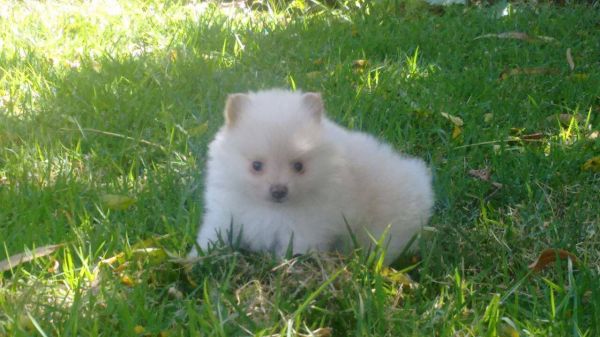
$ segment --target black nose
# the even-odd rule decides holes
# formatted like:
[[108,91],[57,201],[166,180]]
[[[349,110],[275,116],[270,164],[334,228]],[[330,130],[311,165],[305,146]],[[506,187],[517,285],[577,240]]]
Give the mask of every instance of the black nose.
[[276,184],[278,185],[272,185],[269,190],[271,195],[274,201],[280,202],[286,197],[288,193],[288,188],[286,187],[288,186]]

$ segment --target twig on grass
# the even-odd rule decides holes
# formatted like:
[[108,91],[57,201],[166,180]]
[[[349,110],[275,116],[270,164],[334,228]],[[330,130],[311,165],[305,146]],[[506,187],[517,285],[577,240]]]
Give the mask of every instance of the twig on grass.
[[90,128],[81,128],[77,129],[67,128],[62,128],[59,130],[63,131],[76,132],[81,132],[85,136],[84,132],[88,132],[95,133],[107,136],[118,138],[129,140],[136,141],[142,144],[158,148],[165,152],[169,151],[163,146],[159,144],[148,141],[143,139],[139,139],[124,135],[108,131],[106,131]]

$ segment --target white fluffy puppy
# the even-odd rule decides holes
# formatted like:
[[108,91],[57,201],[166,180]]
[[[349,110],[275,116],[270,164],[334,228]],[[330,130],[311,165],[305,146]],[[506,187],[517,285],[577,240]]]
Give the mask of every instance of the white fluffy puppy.
[[[294,92],[279,89],[245,94],[233,94],[228,97],[225,109],[225,123],[209,146],[205,196],[205,212],[197,240],[198,246],[203,249],[223,238],[239,238],[242,247],[255,251],[267,250],[283,256],[291,246],[294,253],[338,249],[340,242],[350,242],[349,226],[361,245],[368,247],[373,244],[371,237],[380,238],[389,225],[385,262],[389,264],[398,256],[409,241],[430,218],[433,201],[430,171],[422,160],[400,155],[387,145],[366,134],[345,129],[326,118],[321,94]],[[196,256],[195,248],[189,255]]]

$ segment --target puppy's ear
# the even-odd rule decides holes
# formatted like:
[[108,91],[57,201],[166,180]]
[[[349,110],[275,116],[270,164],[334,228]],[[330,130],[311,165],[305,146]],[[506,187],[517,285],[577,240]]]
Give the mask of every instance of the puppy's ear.
[[227,127],[233,127],[236,123],[245,106],[251,101],[248,95],[244,94],[236,93],[238,94],[232,94],[228,95],[225,107],[224,114]]
[[324,113],[324,104],[320,93],[309,92],[302,95],[302,102],[306,108],[310,111],[311,116],[319,123]]

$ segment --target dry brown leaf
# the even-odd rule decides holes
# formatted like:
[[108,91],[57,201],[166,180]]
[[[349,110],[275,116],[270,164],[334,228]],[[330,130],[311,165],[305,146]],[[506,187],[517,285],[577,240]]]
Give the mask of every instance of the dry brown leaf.
[[541,132],[535,132],[537,133],[533,133],[520,136],[520,139],[524,141],[537,141],[544,138],[545,136],[545,134]]
[[37,248],[31,251],[27,251],[23,253],[17,254],[12,256],[7,259],[0,261],[0,273],[11,269],[19,265],[33,260],[37,258],[46,256],[51,254],[59,248],[63,246],[63,244],[58,244],[56,245],[49,245]]
[[516,144],[520,144],[521,142],[532,143],[538,143],[543,142],[546,136],[544,133],[540,132],[535,132],[535,133],[513,136],[509,136],[506,140],[509,144],[513,145]]
[[558,259],[563,259],[561,260],[570,259],[574,264],[578,261],[575,255],[565,250],[559,249],[554,249],[550,248],[542,251],[538,258],[533,263],[528,266],[532,271],[538,272],[544,269],[548,265],[554,262]]
[[477,178],[484,181],[489,181],[489,180],[491,176],[491,171],[488,167],[481,169],[474,170],[476,169],[472,169],[468,171],[468,174],[473,177]]
[[538,75],[555,74],[559,73],[558,69],[554,68],[540,67],[532,67],[530,68],[519,68],[507,69],[503,71],[500,75],[500,80],[505,80],[512,76],[521,75]]
[[572,56],[571,52],[571,48],[567,48],[566,53],[566,59],[570,69],[572,71],[574,70],[575,66]]

